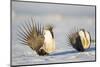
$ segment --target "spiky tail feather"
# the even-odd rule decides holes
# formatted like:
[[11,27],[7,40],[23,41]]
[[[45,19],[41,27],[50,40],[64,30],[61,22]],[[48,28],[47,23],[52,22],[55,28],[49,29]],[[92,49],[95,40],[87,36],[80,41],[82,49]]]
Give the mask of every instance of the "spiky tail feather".
[[[17,34],[19,42],[22,44],[28,45],[31,49],[32,47],[32,50],[36,50],[37,53],[39,53],[39,49],[43,46],[44,40],[43,31],[44,27],[40,26],[42,25],[38,23],[36,25],[36,23],[33,19],[32,17],[30,20],[32,22],[25,22],[25,23],[20,25],[19,27],[18,25],[18,34]],[[42,52],[43,52],[43,51],[42,50]]]

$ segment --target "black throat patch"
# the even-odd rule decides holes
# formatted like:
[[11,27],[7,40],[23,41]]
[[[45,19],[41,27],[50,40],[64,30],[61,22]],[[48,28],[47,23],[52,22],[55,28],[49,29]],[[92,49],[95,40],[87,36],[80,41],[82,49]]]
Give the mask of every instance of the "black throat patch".
[[50,30],[50,32],[52,36],[53,39],[54,37],[54,35],[52,30]]

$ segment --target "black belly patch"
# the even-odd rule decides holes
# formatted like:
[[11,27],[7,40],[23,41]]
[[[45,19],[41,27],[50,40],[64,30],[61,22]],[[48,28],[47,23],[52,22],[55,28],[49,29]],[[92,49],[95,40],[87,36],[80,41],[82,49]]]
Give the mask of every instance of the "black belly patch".
[[80,37],[78,36],[76,39],[76,43],[74,44],[73,45],[74,48],[78,51],[83,52],[84,50]]
[[48,53],[43,49],[39,49],[37,52],[37,54],[41,56],[48,55],[50,54]]

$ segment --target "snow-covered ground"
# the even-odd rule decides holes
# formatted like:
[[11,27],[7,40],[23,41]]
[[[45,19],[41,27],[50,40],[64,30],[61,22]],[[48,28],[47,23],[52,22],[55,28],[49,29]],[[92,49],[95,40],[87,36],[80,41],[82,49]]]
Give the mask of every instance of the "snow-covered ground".
[[68,62],[72,62],[87,61],[94,61],[95,59],[95,46],[96,45],[92,44],[91,45],[90,49],[89,49],[84,52],[78,52],[75,50],[70,46],[66,46],[65,48],[61,49],[57,50],[59,49],[55,50],[56,51],[52,53],[48,56],[39,56],[34,52],[36,51],[32,51],[28,46],[24,45],[24,46],[20,44],[16,44],[16,46],[17,47],[13,48],[14,53],[13,51],[12,61],[12,65],[25,65],[36,64],[40,64],[53,63],[57,63]]

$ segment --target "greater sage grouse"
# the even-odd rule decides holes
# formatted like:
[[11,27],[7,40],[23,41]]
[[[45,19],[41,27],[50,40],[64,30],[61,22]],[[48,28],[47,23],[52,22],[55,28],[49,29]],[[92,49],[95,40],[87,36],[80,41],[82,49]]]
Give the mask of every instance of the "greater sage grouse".
[[34,21],[31,17],[31,24],[29,21],[28,23],[26,22],[18,27],[19,28],[18,33],[18,37],[19,35],[18,39],[20,42],[21,43],[26,45],[30,47],[31,48],[33,49],[31,50],[35,50],[38,55],[43,55],[41,56],[47,55],[55,50],[55,44],[53,31],[53,27],[54,26],[50,25],[45,26],[45,27],[38,23],[34,22]]
[[89,48],[90,47],[91,39],[89,32],[85,31],[87,30],[81,29],[80,30],[80,31],[72,33],[69,35],[69,41],[70,43],[73,47],[74,48],[78,51],[79,51],[83,52],[84,50]]

